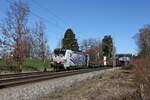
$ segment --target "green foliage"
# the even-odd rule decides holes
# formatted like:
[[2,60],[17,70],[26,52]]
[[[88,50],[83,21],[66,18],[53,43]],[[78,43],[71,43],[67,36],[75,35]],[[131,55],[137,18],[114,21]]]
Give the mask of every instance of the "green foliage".
[[109,58],[113,57],[112,56],[113,46],[113,41],[111,36],[110,35],[106,35],[106,37],[105,35],[102,41],[102,45],[103,55],[108,57]]
[[62,48],[65,49],[70,49],[76,51],[80,50],[79,49],[78,43],[76,37],[75,39],[75,35],[71,29],[67,29],[67,31],[66,31],[63,39],[62,40]]

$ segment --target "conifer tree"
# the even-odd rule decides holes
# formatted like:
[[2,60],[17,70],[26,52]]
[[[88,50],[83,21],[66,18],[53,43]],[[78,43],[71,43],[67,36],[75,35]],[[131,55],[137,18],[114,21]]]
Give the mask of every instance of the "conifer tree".
[[103,55],[108,57],[109,58],[113,57],[112,56],[113,48],[113,41],[111,36],[110,35],[106,35],[106,37],[105,35],[102,41],[102,45]]
[[79,49],[78,43],[76,37],[75,39],[75,35],[72,30],[73,29],[67,29],[67,31],[66,31],[63,39],[62,40],[62,48],[64,49],[68,49],[76,51],[80,50]]

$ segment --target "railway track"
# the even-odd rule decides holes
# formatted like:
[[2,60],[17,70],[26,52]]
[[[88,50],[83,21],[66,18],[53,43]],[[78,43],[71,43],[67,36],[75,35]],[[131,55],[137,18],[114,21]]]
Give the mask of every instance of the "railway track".
[[38,72],[28,73],[12,74],[4,75],[0,75],[0,89],[6,88],[10,87],[17,86],[29,83],[37,82],[45,80],[53,79],[63,77],[74,75],[79,74],[90,72],[95,71],[106,69],[107,68],[92,68],[94,69],[89,69],[73,70],[69,71],[57,72]]
[[[30,72],[26,73],[22,73],[12,74],[6,74],[0,75],[0,79],[8,78],[13,77],[17,77],[31,75],[33,75],[36,74],[34,75],[38,74],[42,74],[44,72]],[[47,71],[48,74],[50,71]],[[45,71],[45,73],[46,73],[46,72]]]

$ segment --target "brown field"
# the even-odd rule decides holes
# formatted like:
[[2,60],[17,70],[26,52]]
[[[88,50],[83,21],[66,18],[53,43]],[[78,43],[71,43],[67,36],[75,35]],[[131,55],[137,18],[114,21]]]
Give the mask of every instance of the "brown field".
[[63,90],[59,90],[52,94],[51,94],[47,97],[40,99],[43,100],[150,100],[150,90],[144,91],[141,90],[137,84],[136,77],[133,73],[133,70],[119,70],[114,72],[108,73],[106,73],[103,77],[99,77],[81,82],[81,83],[74,85],[71,87]]

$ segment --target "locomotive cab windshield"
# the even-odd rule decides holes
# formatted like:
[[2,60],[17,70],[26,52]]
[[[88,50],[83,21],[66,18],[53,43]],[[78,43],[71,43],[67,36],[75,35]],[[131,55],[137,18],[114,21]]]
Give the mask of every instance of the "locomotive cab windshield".
[[55,56],[65,56],[66,52],[66,50],[64,49],[55,49],[54,52]]

